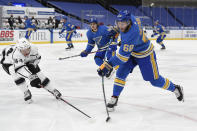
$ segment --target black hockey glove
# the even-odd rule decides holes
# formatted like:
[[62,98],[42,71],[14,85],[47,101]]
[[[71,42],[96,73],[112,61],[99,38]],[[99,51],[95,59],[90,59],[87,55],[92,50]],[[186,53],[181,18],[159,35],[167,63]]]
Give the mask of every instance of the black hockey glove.
[[40,78],[37,78],[39,77],[35,74],[34,74],[29,77],[30,83],[30,84],[32,87],[41,88],[42,87]]
[[97,71],[99,76],[103,76],[110,77],[113,70],[113,66],[109,63],[106,61],[99,67],[99,69]]

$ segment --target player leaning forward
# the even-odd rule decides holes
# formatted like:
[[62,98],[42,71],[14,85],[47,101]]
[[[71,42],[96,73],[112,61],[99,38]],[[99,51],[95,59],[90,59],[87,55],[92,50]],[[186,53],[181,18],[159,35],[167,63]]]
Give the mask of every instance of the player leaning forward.
[[26,81],[27,79],[30,81],[30,85],[33,87],[39,88],[43,88],[50,92],[57,98],[58,98],[62,95],[61,94],[58,90],[53,88],[50,84],[50,80],[45,76],[44,76],[39,67],[38,64],[40,62],[41,56],[39,55],[37,47],[36,47],[30,43],[27,39],[23,38],[20,38],[16,44],[17,45],[11,45],[4,49],[2,53],[2,57],[1,62],[3,68],[8,74],[12,76],[15,82],[15,83],[21,90],[24,94],[24,99],[27,103],[31,103],[32,101],[32,96],[30,90],[28,89],[28,85]]
[[121,45],[118,53],[113,57],[103,63],[98,70],[98,74],[101,76],[105,76],[114,67],[118,65],[119,65],[119,68],[116,73],[116,77],[114,83],[113,94],[110,101],[107,106],[108,106],[109,110],[113,110],[116,105],[117,105],[118,99],[125,85],[128,74],[132,72],[134,68],[138,65],[139,67],[144,80],[149,82],[154,86],[168,90],[175,93],[176,96],[179,101],[184,101],[183,87],[176,85],[166,78],[162,77],[159,73],[157,64],[155,51],[153,50],[153,46],[150,42],[145,36],[141,26],[140,20],[136,18],[132,15],[126,10],[125,11],[121,11],[117,17],[117,25],[120,31],[121,39]]

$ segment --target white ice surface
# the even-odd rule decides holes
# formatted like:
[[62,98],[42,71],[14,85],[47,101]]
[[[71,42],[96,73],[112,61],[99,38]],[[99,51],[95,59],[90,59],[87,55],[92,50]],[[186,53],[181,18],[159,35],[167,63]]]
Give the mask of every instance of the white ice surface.
[[[23,102],[23,95],[20,90],[16,87],[11,77],[9,76],[0,68],[0,131],[196,131],[197,129],[197,55],[197,41],[165,41],[167,50],[163,51],[159,50],[160,46],[154,43],[157,55],[160,74],[167,77],[175,83],[183,86],[185,94],[185,103],[178,102],[173,93],[154,87],[152,87],[150,83],[143,81],[142,77],[139,71],[138,67],[136,67],[133,73],[129,75],[126,86],[121,95],[118,106],[115,112],[110,113],[111,121],[107,123],[105,122],[106,116],[102,93],[101,80],[96,71],[98,67],[95,64],[93,58],[94,55],[90,55],[86,58],[81,58],[79,57],[61,61],[57,58],[79,54],[84,49],[86,44],[76,43],[75,46],[75,50],[65,52],[65,44],[47,45],[37,45],[42,56],[42,60],[40,66],[42,70],[51,80],[53,85],[62,92],[63,98],[79,108],[91,116],[96,120],[94,123],[90,122],[88,118],[78,112],[66,104],[57,100],[43,89],[30,88],[33,96],[34,103],[28,105]],[[110,80],[105,80],[106,95],[108,100],[112,94],[113,84],[113,78]],[[1,51],[4,46],[0,46]]]

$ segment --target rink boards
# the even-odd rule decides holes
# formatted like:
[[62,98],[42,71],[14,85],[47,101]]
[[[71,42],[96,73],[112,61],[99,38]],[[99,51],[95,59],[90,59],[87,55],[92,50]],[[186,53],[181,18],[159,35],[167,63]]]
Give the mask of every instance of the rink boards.
[[[32,33],[31,36],[30,41],[35,44],[49,44],[65,43],[66,32],[62,33],[64,34],[59,35],[59,31],[61,30],[50,30],[47,29],[43,30],[37,30],[37,31]],[[4,45],[13,44],[20,38],[25,36],[26,30],[0,30],[0,45]],[[166,40],[197,40],[197,30],[170,30],[170,31],[167,35]],[[86,34],[87,30],[78,29],[76,34],[73,34],[72,41],[75,43],[80,43],[87,42],[87,39]],[[151,38],[151,36],[153,33],[153,31],[151,30],[146,30],[146,34],[149,39],[152,40],[156,40],[157,37]]]

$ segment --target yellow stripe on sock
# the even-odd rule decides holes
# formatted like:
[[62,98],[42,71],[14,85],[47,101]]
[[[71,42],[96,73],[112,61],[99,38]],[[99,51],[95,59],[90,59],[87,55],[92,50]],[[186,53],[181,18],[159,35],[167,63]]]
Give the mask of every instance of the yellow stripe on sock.
[[124,86],[126,82],[117,78],[116,77],[114,82],[118,84],[120,84]]
[[67,37],[67,39],[69,39],[71,34],[73,33],[69,33]]
[[166,90],[169,88],[170,82],[167,78],[166,81],[163,87],[163,89],[167,89]]
[[157,69],[157,65],[154,57],[154,53],[151,53],[150,58],[151,56],[151,62],[153,70],[154,78],[154,79],[158,79],[159,78],[159,74]]

